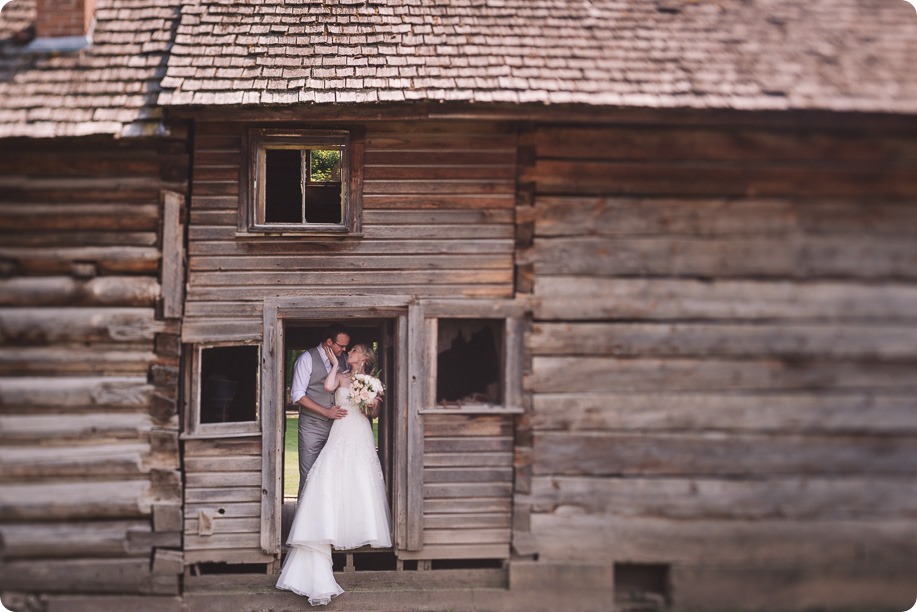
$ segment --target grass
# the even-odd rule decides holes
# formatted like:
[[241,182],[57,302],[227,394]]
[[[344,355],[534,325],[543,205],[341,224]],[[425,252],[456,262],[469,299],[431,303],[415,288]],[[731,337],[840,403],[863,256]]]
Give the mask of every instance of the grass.
[[[284,463],[283,494],[285,498],[296,498],[298,493],[299,481],[298,454],[298,414],[288,415],[286,417],[286,427],[284,439]],[[378,449],[378,419],[374,419],[372,425],[377,447]]]

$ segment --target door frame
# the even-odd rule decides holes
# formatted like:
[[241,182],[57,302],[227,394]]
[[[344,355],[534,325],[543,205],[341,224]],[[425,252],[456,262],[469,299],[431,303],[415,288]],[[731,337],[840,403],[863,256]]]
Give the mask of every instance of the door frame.
[[[264,299],[261,363],[262,487],[261,516],[261,547],[264,553],[274,556],[279,562],[281,549],[281,520],[283,497],[283,470],[281,465],[283,445],[283,419],[285,414],[284,367],[284,323],[288,320],[326,320],[345,321],[349,318],[395,320],[395,372],[392,378],[396,387],[390,395],[394,399],[394,405],[386,405],[394,416],[392,525],[394,549],[411,550],[419,545],[416,538],[408,538],[407,525],[422,518],[422,491],[410,486],[409,466],[422,458],[422,431],[419,411],[408,406],[419,406],[419,386],[411,380],[409,320],[424,316],[412,295],[361,295],[349,296],[316,294],[299,297],[274,297]],[[279,563],[275,563],[275,572],[279,572]]]

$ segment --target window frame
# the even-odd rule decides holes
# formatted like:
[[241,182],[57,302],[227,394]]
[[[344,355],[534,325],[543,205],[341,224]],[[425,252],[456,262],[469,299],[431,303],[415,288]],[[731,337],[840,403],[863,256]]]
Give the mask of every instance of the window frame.
[[[362,230],[362,199],[365,132],[361,128],[351,128],[250,127],[245,129],[243,150],[245,155],[240,178],[240,197],[238,231],[239,236],[305,236],[360,237]],[[297,150],[314,149],[331,144],[343,147],[341,163],[341,195],[342,217],[340,223],[266,223],[265,180],[266,167],[265,162],[267,149],[284,149]]]
[[222,423],[201,423],[201,413],[202,380],[201,373],[203,350],[225,347],[255,347],[257,351],[257,361],[260,365],[262,350],[260,342],[248,341],[195,342],[191,354],[190,383],[191,394],[187,437],[224,437],[258,435],[261,431],[261,420],[262,416],[261,395],[262,379],[260,367],[256,367],[255,376],[255,419],[251,421],[238,421]]

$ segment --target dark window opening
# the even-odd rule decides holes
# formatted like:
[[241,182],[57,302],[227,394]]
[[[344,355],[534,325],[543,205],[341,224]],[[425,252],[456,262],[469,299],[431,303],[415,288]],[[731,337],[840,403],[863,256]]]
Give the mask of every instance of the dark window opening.
[[194,565],[192,571],[200,575],[229,574],[265,574],[266,568],[266,564],[237,564],[221,562],[203,562]]
[[439,318],[438,323],[438,344],[436,405],[456,403],[471,404],[501,404],[503,395],[502,380],[504,321],[491,319],[453,319]]
[[505,562],[501,559],[444,559],[442,560],[432,560],[431,567],[432,570],[460,569],[477,569],[502,568]]
[[247,422],[257,420],[257,373],[259,369],[258,348],[254,346],[233,346],[205,348],[201,350],[201,373],[200,423],[209,423]]
[[353,562],[355,571],[395,571],[397,568],[397,558],[394,553],[353,553]]
[[265,193],[264,222],[269,223],[308,224],[342,224],[343,213],[341,168],[342,158],[342,148],[290,149],[269,149],[265,150]]
[[671,603],[669,580],[669,564],[633,564],[615,563],[614,568],[614,579],[615,599],[618,604],[624,604],[640,606],[632,609],[647,610],[654,610],[659,609]]

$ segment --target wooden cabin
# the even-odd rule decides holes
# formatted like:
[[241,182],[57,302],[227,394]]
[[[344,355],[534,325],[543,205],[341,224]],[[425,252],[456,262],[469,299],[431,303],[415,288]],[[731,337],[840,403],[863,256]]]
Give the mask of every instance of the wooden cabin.
[[[436,7],[401,1],[320,3],[112,0],[76,2],[93,27],[63,36],[42,21],[43,1],[16,0],[0,13],[0,353],[0,594],[11,610],[252,610],[303,604],[297,595],[273,591],[296,498],[295,419],[288,396],[292,361],[336,321],[379,349],[387,399],[375,428],[393,516],[393,549],[335,553],[335,568],[347,592],[329,608],[714,610],[907,609],[913,602],[917,501],[917,77],[917,17],[905,2],[596,2],[450,2]],[[83,36],[83,49],[47,52],[63,39]]]

